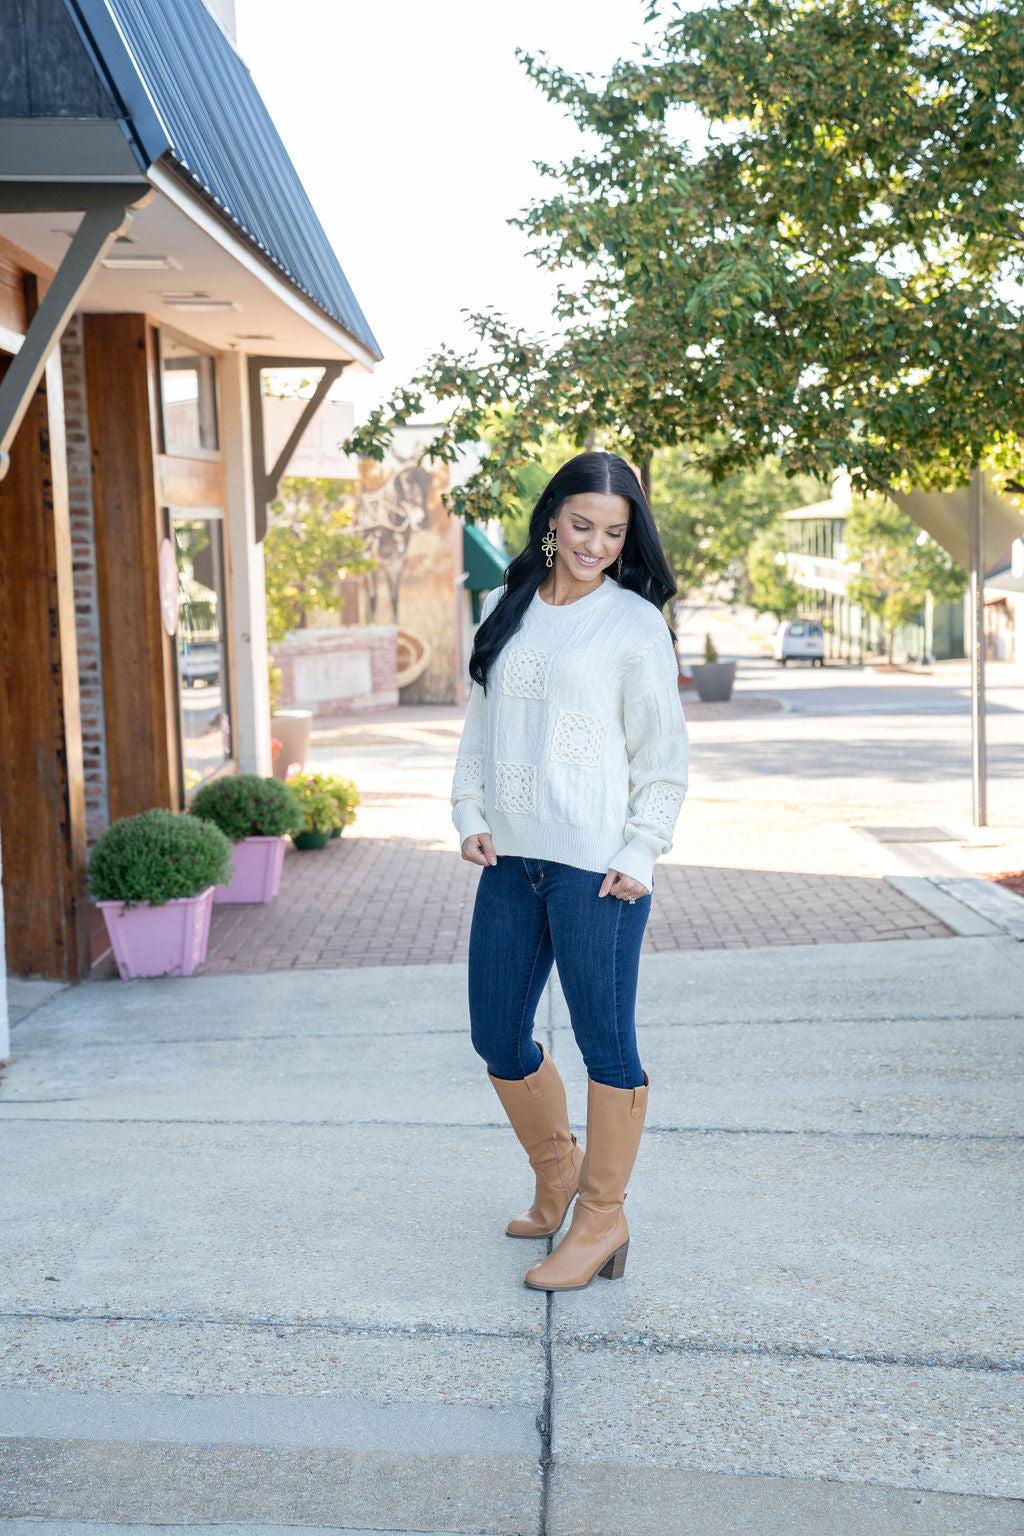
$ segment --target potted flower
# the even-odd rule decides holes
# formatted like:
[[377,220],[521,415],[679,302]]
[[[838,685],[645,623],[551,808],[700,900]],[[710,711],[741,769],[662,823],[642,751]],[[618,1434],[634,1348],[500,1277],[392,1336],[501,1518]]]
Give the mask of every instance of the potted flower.
[[90,894],[103,913],[121,978],[165,975],[190,975],[206,958],[214,887],[227,883],[232,870],[230,841],[214,824],[159,808],[115,822],[101,837],[92,852],[88,874]]
[[300,815],[295,796],[290,787],[275,778],[246,774],[223,777],[203,784],[194,795],[189,813],[215,825],[231,840],[235,872],[226,888],[217,887],[213,903],[263,903],[273,900],[279,889],[285,845],[284,835],[300,825]]
[[296,848],[305,851],[324,848],[331,837],[333,830],[343,825],[343,815],[335,794],[328,788],[326,776],[315,774],[295,775],[289,779],[288,786],[294,793],[298,806],[300,821],[299,830],[293,830],[292,837]]
[[726,702],[731,697],[737,665],[735,660],[721,661],[710,635],[706,634],[703,664],[695,664],[690,668],[693,684],[702,702]]
[[356,808],[359,803],[359,796],[353,781],[330,775],[319,775],[318,777],[337,803],[341,814],[341,823],[332,830],[331,838],[340,838],[345,827],[353,823],[356,818]]

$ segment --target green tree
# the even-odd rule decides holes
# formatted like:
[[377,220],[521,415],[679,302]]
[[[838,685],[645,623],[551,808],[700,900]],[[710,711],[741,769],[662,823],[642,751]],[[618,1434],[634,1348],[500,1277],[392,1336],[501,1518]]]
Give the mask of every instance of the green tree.
[[777,520],[757,534],[750,545],[745,564],[744,598],[757,613],[770,613],[780,620],[798,613],[807,593],[791,577],[786,557],[785,527]]
[[338,581],[346,576],[373,568],[375,562],[364,554],[363,537],[350,531],[353,517],[353,487],[350,481],[323,478],[285,477],[281,484],[281,497],[270,505],[270,523],[264,545],[265,557],[268,636],[272,643],[280,641],[286,633],[304,627],[306,612],[338,610]]
[[888,661],[893,662],[896,636],[901,627],[913,621],[924,606],[929,592],[937,603],[954,599],[963,593],[967,580],[965,572],[893,502],[881,497],[856,498],[846,522],[847,559],[859,565],[859,571],[848,582],[849,597],[880,620],[885,637]]
[[751,468],[735,472],[715,482],[700,465],[701,451],[673,447],[654,454],[652,481],[652,504],[665,550],[683,594],[721,578],[731,568],[744,561],[755,536],[774,522],[780,512],[792,506],[819,498],[820,485],[806,476],[796,480],[787,476],[774,456]]
[[[548,96],[573,116],[593,147],[566,164],[547,168],[554,190],[520,217],[537,261],[560,274],[554,339],[529,337],[492,311],[471,317],[480,344],[464,358],[445,348],[354,436],[356,451],[382,456],[394,426],[421,411],[428,396],[448,407],[449,419],[428,450],[433,458],[452,459],[462,443],[482,439],[489,411],[503,409],[477,473],[452,499],[460,512],[501,516],[502,489],[554,427],[580,446],[590,433],[641,463],[655,447],[701,444],[697,461],[716,481],[776,454],[785,470],[822,476],[844,463],[860,491],[909,483],[942,487],[963,480],[977,461],[1012,470],[1024,428],[1024,347],[1020,295],[1024,188],[1024,2],[935,4],[914,0],[738,0],[693,11],[650,5],[659,36],[596,83],[527,56],[526,69]],[[705,148],[692,152],[680,109],[697,110],[707,130]]]

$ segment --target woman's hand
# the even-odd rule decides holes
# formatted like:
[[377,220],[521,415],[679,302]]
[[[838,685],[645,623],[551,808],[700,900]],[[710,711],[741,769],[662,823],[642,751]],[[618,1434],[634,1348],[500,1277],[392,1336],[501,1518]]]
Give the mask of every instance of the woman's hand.
[[650,894],[647,888],[637,881],[610,868],[606,875],[598,894],[599,899],[610,894],[621,900],[632,901]]
[[463,860],[481,866],[494,866],[497,862],[497,856],[494,851],[491,837],[488,833],[472,834],[462,843],[461,856]]

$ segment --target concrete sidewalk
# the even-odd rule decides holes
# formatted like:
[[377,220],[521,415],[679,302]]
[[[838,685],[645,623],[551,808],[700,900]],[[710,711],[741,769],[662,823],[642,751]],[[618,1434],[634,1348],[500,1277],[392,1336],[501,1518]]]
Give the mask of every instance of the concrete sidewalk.
[[[0,1532],[169,1531],[520,1533],[531,1536],[739,1536],[767,1531],[805,1536],[987,1536],[1024,1530],[1021,1198],[1024,1115],[1019,1079],[1024,997],[1024,947],[1003,936],[652,955],[644,959],[640,1003],[642,1052],[651,1076],[650,1119],[630,1191],[631,1252],[624,1280],[549,1300],[522,1287],[522,1275],[548,1245],[504,1238],[503,1223],[528,1197],[526,1165],[467,1040],[462,966],[384,967],[86,985],[50,998],[19,1022],[0,1094],[8,1257],[0,1306]],[[566,1074],[573,1111],[581,1113],[586,1085],[559,994],[548,991],[539,1032]]]

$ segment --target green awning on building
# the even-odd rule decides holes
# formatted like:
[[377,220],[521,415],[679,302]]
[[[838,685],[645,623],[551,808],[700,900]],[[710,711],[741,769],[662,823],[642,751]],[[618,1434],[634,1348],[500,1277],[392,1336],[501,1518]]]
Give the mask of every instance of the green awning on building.
[[472,593],[489,591],[503,585],[508,560],[486,537],[476,526],[468,524],[463,527],[463,556],[465,568],[468,573],[467,587]]

